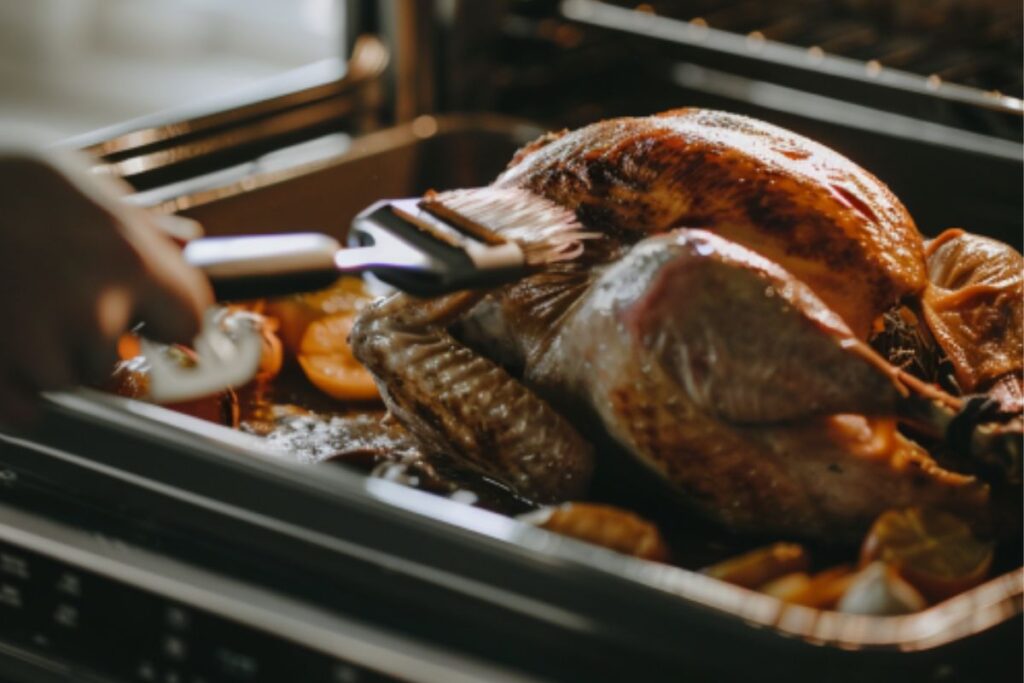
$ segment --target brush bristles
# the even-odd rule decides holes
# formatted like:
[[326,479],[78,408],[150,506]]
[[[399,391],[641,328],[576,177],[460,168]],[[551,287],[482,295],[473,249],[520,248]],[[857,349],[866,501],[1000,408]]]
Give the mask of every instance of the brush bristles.
[[[584,240],[600,237],[600,233],[586,232],[572,211],[528,190],[517,188],[482,187],[449,191],[429,194],[423,201],[424,208],[433,212],[440,206],[448,219],[454,214],[472,225],[463,223],[460,227],[497,236],[500,241],[514,242],[522,249],[527,263],[531,265],[540,265],[571,260],[583,253]],[[487,234],[473,236],[493,242]]]

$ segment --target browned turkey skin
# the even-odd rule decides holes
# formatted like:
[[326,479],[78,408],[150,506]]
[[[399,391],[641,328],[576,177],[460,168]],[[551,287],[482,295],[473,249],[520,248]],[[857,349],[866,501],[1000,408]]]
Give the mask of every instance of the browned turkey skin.
[[933,336],[953,365],[956,380],[963,393],[986,392],[995,399],[1005,414],[1019,415],[1024,408],[1024,392],[1021,387],[1024,368],[1024,258],[1012,248],[998,241],[967,233],[960,229],[950,229],[928,243],[926,254],[931,285],[923,296],[922,309]]
[[586,228],[602,233],[580,256],[489,293],[466,293],[426,302],[398,294],[364,311],[352,332],[353,350],[375,376],[390,410],[428,449],[445,453],[543,503],[582,496],[593,468],[592,445],[612,442],[662,477],[689,505],[737,530],[854,539],[883,511],[900,505],[930,505],[955,511],[984,528],[990,523],[990,488],[977,478],[944,470],[922,448],[895,430],[900,406],[912,389],[934,399],[934,389],[908,385],[864,341],[877,318],[900,300],[917,299],[929,286],[923,241],[903,206],[877,179],[836,153],[794,134],[744,117],[710,111],[679,110],[648,118],[614,120],[543,138],[519,152],[495,185],[524,187],[574,209]]
[[715,111],[685,109],[650,117],[608,120],[572,132],[548,136],[521,151],[495,184],[521,185],[577,210],[588,227],[607,229],[627,241],[679,227],[708,228],[771,259],[807,284],[862,338],[867,336],[872,321],[901,297],[921,292],[928,283],[921,237],[907,211],[884,184],[846,158],[817,143],[764,122]]

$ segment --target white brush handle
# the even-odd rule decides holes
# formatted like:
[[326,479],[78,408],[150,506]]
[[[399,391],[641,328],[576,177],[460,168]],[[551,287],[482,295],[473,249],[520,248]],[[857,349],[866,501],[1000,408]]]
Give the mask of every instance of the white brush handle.
[[210,280],[219,301],[274,296],[319,289],[330,285],[340,275],[334,258],[342,247],[337,240],[319,233],[292,233],[284,234],[207,238],[190,241],[184,248],[183,254],[186,261],[204,272]]
[[189,242],[182,251],[187,262],[200,269],[212,279],[225,279],[334,269],[334,256],[341,247],[338,241],[326,235],[315,233],[283,234],[231,237],[203,238]]

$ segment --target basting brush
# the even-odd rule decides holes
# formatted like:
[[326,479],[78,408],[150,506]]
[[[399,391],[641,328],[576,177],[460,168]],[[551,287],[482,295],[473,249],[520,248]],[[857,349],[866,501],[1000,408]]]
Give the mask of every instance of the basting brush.
[[186,261],[206,272],[220,301],[273,296],[326,287],[340,275],[371,272],[386,282],[414,295],[432,296],[465,289],[487,288],[513,281],[544,265],[573,259],[582,252],[585,240],[598,236],[584,230],[573,211],[525,189],[486,187],[427,193],[425,197],[378,201],[355,217],[349,237],[350,248],[343,248],[336,239],[320,233],[303,233],[195,239],[184,248]]

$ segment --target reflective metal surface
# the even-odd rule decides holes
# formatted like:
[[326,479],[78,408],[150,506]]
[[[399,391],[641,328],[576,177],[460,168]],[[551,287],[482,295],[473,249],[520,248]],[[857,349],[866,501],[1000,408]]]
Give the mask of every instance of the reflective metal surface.
[[81,148],[98,159],[97,171],[122,177],[137,187],[151,187],[244,161],[284,145],[293,144],[335,131],[359,132],[368,128],[378,103],[380,77],[388,62],[388,54],[382,43],[374,36],[363,36],[356,42],[350,61],[329,60],[307,66],[249,90],[193,108],[163,113],[67,141],[68,146]]

